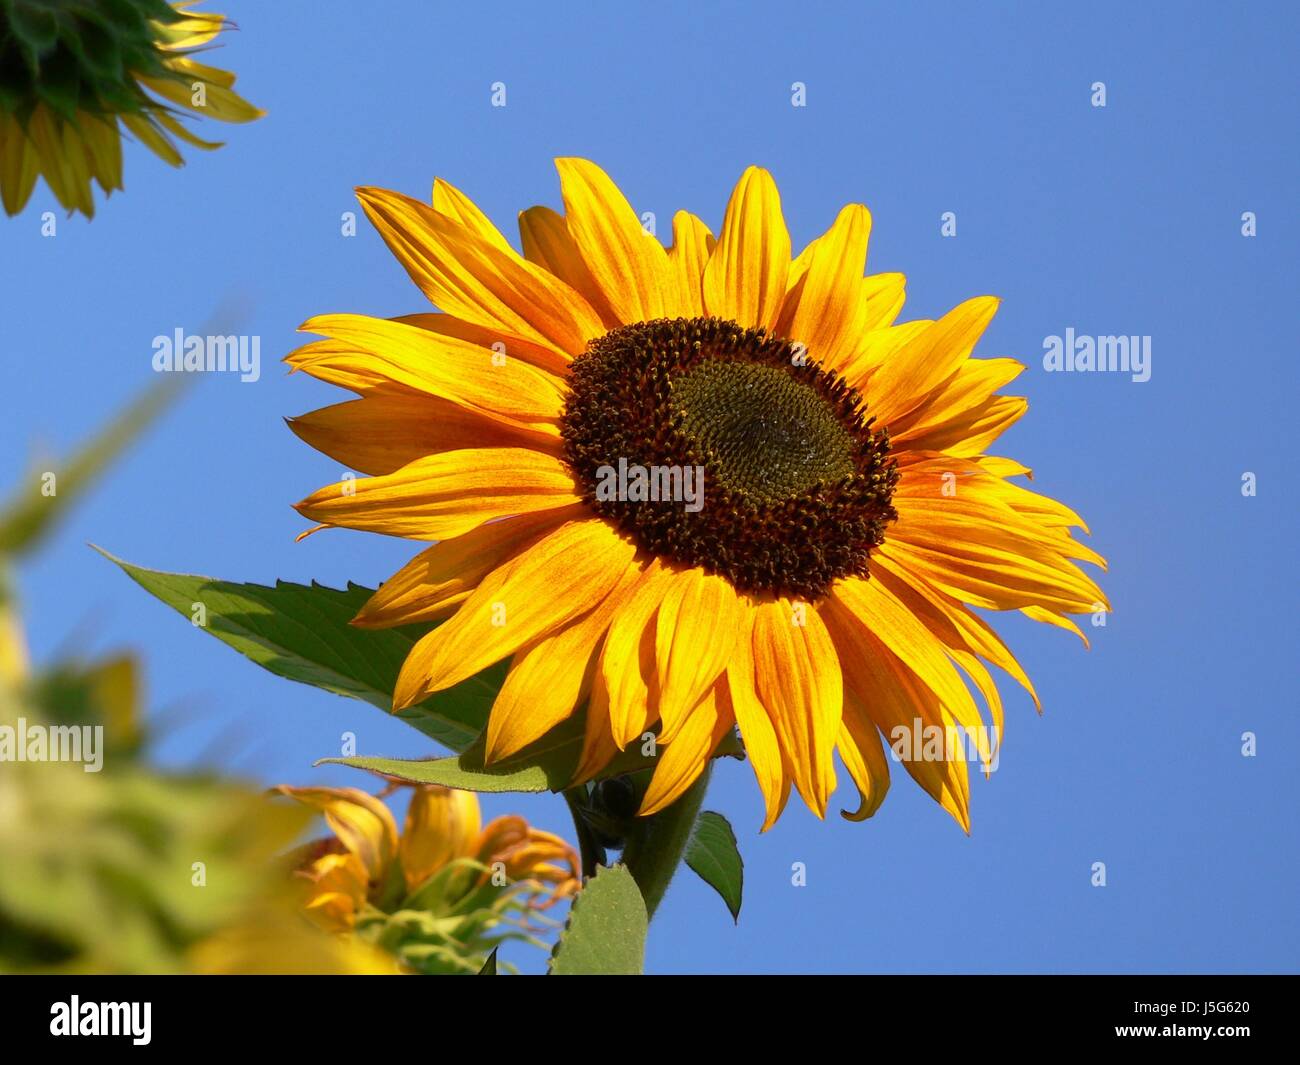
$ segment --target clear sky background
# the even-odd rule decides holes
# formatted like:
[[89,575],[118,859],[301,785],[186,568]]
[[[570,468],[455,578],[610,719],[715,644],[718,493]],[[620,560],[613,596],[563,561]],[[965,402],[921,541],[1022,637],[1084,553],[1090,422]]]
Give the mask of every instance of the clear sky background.
[[[745,859],[745,906],[737,929],[714,894],[687,872],[674,884],[650,938],[650,971],[1297,971],[1300,954],[1296,617],[1298,514],[1294,443],[1296,383],[1297,8],[1286,3],[1057,5],[716,3],[472,5],[231,0],[219,6],[240,24],[213,57],[270,116],[251,126],[200,129],[229,143],[175,173],[137,144],[126,149],[125,187],[89,222],[60,218],[55,239],[40,236],[40,212],[58,207],[43,188],[19,219],[0,221],[3,487],[42,449],[62,453],[150,382],[153,336],[200,329],[220,306],[246,307],[242,330],[262,337],[262,380],[202,379],[21,574],[35,655],[135,646],[147,659],[151,707],[183,719],[160,748],[169,764],[215,763],[265,783],[371,783],[353,770],[310,768],[353,730],[362,753],[417,756],[430,750],[419,735],[370,707],[272,677],[188,625],[84,545],[91,540],[135,563],[232,579],[378,583],[413,551],[401,542],[338,530],[293,543],[305,524],[288,505],[343,472],[293,437],[279,419],[348,397],[279,366],[307,316],[333,310],[395,316],[428,306],[362,218],[353,240],[339,234],[359,183],[426,195],[436,174],[463,188],[510,234],[518,209],[560,202],[552,157],[575,154],[596,159],[664,232],[679,207],[718,225],[733,181],[750,162],[774,172],[796,248],[820,233],[846,201],[864,201],[875,215],[868,268],[908,274],[907,318],[935,316],[968,296],[993,292],[1005,301],[976,354],[1022,358],[1030,411],[996,449],[1034,467],[1038,486],[1083,513],[1112,569],[1103,582],[1116,610],[1087,653],[1073,636],[1018,618],[997,621],[1044,697],[1044,717],[1008,681],[1008,737],[997,773],[972,782],[973,831],[969,838],[900,771],[878,816],[857,826],[832,815],[822,824],[795,800],[775,830],[759,837],[760,797],[748,765],[722,763],[706,804],[733,820]],[[1152,379],[1043,372],[1043,339],[1071,327],[1080,333],[1151,336]],[[559,797],[487,796],[487,814],[513,812],[572,835]],[[794,81],[807,83],[807,107],[790,106]],[[945,211],[957,213],[957,237],[939,235]],[[1093,82],[1106,83],[1107,107],[1090,106]],[[507,107],[489,106],[495,81],[507,85]],[[1244,731],[1258,735],[1257,757],[1241,756]],[[1244,211],[1256,212],[1258,236],[1241,236]],[[807,886],[791,886],[792,863],[806,864]],[[541,955],[520,950],[514,960],[539,971]],[[1245,471],[1259,478],[1255,498],[1240,492]],[[1109,883],[1092,887],[1091,866],[1101,861]]]

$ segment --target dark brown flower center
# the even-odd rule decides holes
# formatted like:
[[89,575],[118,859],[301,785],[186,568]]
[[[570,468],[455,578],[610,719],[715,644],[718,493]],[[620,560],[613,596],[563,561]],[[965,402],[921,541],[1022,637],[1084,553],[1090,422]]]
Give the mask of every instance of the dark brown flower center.
[[873,431],[860,396],[834,373],[821,369],[794,344],[719,318],[655,320],[619,328],[596,340],[572,363],[569,395],[561,426],[567,458],[590,506],[649,552],[723,575],[740,591],[816,600],[840,577],[867,576],[868,556],[896,514],[889,502],[898,477],[885,431]]

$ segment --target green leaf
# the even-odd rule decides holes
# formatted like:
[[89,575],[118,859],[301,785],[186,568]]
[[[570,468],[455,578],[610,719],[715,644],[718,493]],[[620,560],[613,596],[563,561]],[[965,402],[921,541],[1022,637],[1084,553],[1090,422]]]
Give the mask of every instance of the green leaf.
[[737,922],[742,902],[743,884],[743,861],[739,852],[734,831],[724,816],[713,811],[704,811],[698,818],[685,857],[686,864],[719,894]]
[[86,443],[68,460],[52,465],[54,495],[43,495],[44,481],[32,476],[29,485],[0,510],[0,554],[16,555],[36,545],[47,531],[92,484],[111,462],[170,405],[184,385],[181,377],[169,376],[145,391],[112,422]]
[[551,975],[639,975],[643,969],[648,920],[644,903],[631,873],[622,864],[608,868],[600,867],[595,876],[587,882],[574,901],[564,932],[560,936],[550,959],[549,971]]
[[[226,582],[200,576],[155,571],[135,566],[96,548],[145,589],[194,623],[201,606],[204,630],[276,675],[367,702],[391,713],[391,696],[400,667],[417,639],[429,630],[427,625],[368,631],[348,624],[373,591],[353,584],[345,590],[279,581],[274,587]],[[395,715],[453,751],[465,751],[481,733],[508,665],[501,663],[456,686]]]
[[[485,766],[483,758],[484,743],[480,740],[457,756],[431,759],[404,759],[359,756],[322,759],[318,764],[342,764],[408,783],[431,784],[478,792],[560,792],[570,787],[579,762],[584,739],[585,723],[583,715],[578,714],[561,723],[539,739],[515,754]],[[597,780],[653,768],[656,758],[642,755],[639,744],[631,744],[596,775]],[[743,758],[743,749],[734,731],[724,737],[714,755]]]
[[497,953],[499,948],[494,947],[479,971],[477,975],[498,975],[497,964]]

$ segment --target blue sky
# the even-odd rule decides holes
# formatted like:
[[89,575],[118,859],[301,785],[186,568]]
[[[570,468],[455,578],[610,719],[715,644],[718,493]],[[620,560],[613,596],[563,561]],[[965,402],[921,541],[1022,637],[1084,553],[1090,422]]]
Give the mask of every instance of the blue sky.
[[[1293,59],[1299,15],[1290,4],[1087,5],[1070,14],[1044,5],[697,3],[592,6],[382,4],[383,18],[364,22],[359,4],[231,1],[222,7],[241,26],[213,57],[270,116],[249,127],[220,127],[229,145],[174,172],[136,144],[126,148],[126,186],[92,221],[59,219],[56,238],[40,236],[40,212],[58,207],[43,189],[20,218],[0,222],[0,284],[5,306],[4,486],[11,489],[30,456],[66,450],[150,381],[151,338],[181,327],[196,333],[219,306],[245,308],[241,331],[262,337],[261,380],[202,379],[21,574],[35,654],[134,646],[147,658],[151,705],[185,720],[161,746],[171,764],[212,761],[266,783],[366,783],[358,773],[309,767],[353,730],[362,752],[414,756],[428,750],[418,735],[369,707],[277,680],[186,625],[84,545],[91,540],[136,563],[233,579],[377,583],[412,552],[400,542],[340,531],[292,542],[304,524],[288,505],[342,472],[294,438],[279,420],[345,397],[278,366],[305,317],[330,310],[389,315],[424,310],[423,299],[363,220],[353,240],[339,234],[353,185],[376,184],[426,196],[435,173],[464,189],[509,233],[519,208],[559,202],[553,156],[593,157],[665,231],[683,206],[717,225],[733,181],[750,162],[773,171],[796,247],[819,234],[845,201],[865,201],[875,216],[868,268],[909,275],[907,317],[932,317],[972,294],[1004,298],[976,354],[1021,357],[1030,412],[998,447],[1035,468],[1037,486],[1081,511],[1112,568],[1104,583],[1116,610],[1087,653],[1072,636],[1011,617],[996,622],[1039,687],[1044,717],[1009,684],[1007,742],[992,781],[972,781],[973,834],[968,838],[900,772],[882,812],[865,824],[817,820],[797,804],[762,838],[759,794],[747,765],[722,764],[706,804],[732,818],[747,864],[741,925],[688,873],[671,890],[650,940],[651,972],[1295,971],[1300,950],[1295,619],[1297,500],[1294,455],[1297,114]],[[1043,371],[1043,339],[1065,332],[1151,336],[1152,379]],[[496,797],[484,806],[569,831],[558,797]],[[507,107],[490,107],[490,85],[505,82]],[[807,84],[807,107],[791,107],[793,82]],[[1258,735],[1258,756],[1241,756],[1244,731]],[[945,211],[957,214],[957,236],[940,236]],[[1256,213],[1258,236],[1240,234],[1245,211]],[[1097,861],[1107,863],[1107,887],[1090,885]],[[1090,105],[1096,81],[1106,83],[1107,107]],[[1257,496],[1241,495],[1244,472],[1257,475]],[[807,886],[791,886],[794,862],[807,866]]]

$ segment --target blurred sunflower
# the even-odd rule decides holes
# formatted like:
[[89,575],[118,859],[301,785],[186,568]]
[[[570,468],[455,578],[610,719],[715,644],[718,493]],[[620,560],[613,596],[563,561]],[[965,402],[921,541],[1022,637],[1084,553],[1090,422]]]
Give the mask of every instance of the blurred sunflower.
[[401,834],[387,805],[379,798],[354,788],[299,788],[282,785],[273,790],[321,812],[334,835],[307,845],[297,855],[297,874],[304,886],[302,909],[321,929],[346,935],[358,934],[423,971],[476,970],[499,938],[531,938],[525,934],[499,930],[529,928],[519,914],[534,915],[579,890],[578,855],[561,838],[530,826],[521,816],[503,816],[482,827],[477,796],[437,786],[414,787]]
[[[393,704],[401,709],[511,656],[485,735],[488,761],[513,754],[588,705],[580,779],[591,779],[623,746],[654,730],[662,749],[640,813],[662,810],[698,778],[723,734],[738,724],[766,803],[765,829],[781,814],[792,784],[820,817],[836,784],[836,750],[861,794],[852,820],[877,810],[890,781],[883,739],[902,729],[965,733],[988,771],[1003,729],[1002,699],[985,663],[1001,667],[1038,699],[1018,662],[973,608],[1014,611],[1083,634],[1067,616],[1109,609],[1101,590],[1074,561],[1105,562],[1070,533],[1084,523],[1071,509],[1009,480],[1030,470],[987,450],[1026,411],[1025,399],[996,394],[1024,369],[1012,358],[970,358],[999,301],[979,296],[937,319],[894,324],[905,299],[901,274],[863,276],[871,218],[864,205],[845,206],[829,229],[793,259],[776,187],[767,171],[750,167],[734,189],[717,239],[693,214],[675,215],[671,249],[654,239],[607,174],[583,159],[558,160],[565,214],[536,206],[520,214],[522,256],[464,194],[439,179],[430,204],[377,188],[358,190],[365,211],[419,288],[441,311],[388,320],[347,314],[315,317],[301,328],[324,336],[289,355],[289,365],[361,396],[290,421],[302,439],[370,478],[328,486],[297,505],[303,515],[319,523],[435,542],[384,584],[354,621],[368,627],[447,619],[417,642],[400,673]],[[969,831],[967,756],[947,742],[942,752],[901,757],[908,772]],[[704,471],[701,499],[670,489],[696,467]],[[658,479],[657,502],[623,476],[634,467]],[[965,674],[993,720],[987,729]]]
[[265,114],[233,91],[234,74],[198,62],[193,55],[229,25],[223,16],[189,10],[197,0],[167,3],[162,0],[0,0],[0,194],[7,214],[16,215],[26,204],[41,174],[63,207],[93,217],[92,178],[106,194],[122,187],[120,123],[172,167],[184,162],[172,137],[204,150],[222,146],[195,136],[180,122],[174,105],[227,122],[248,122]]

